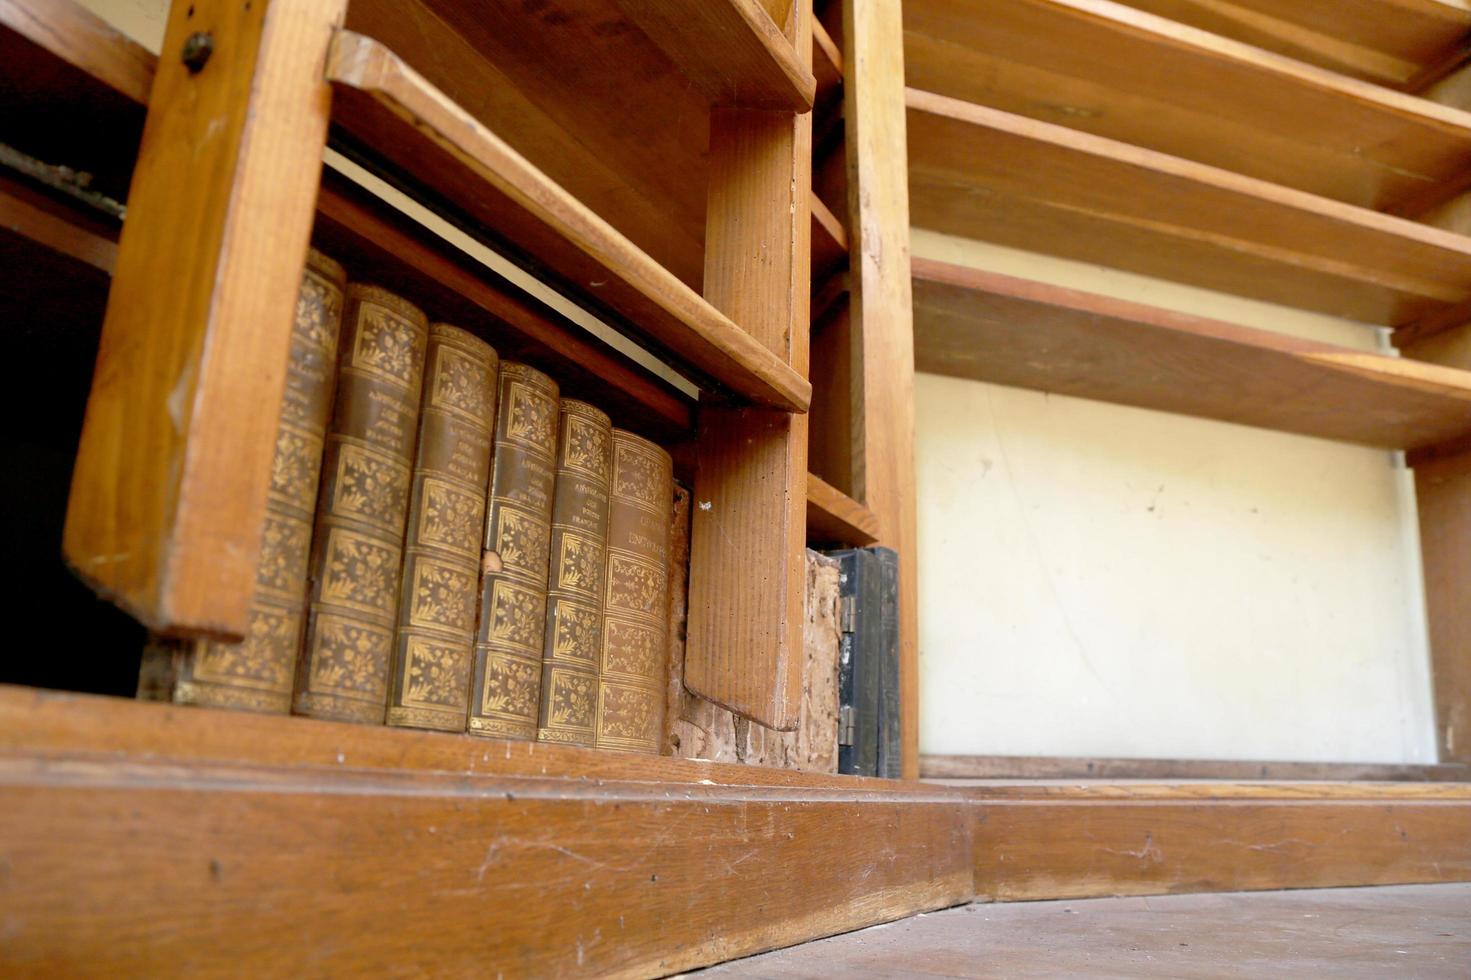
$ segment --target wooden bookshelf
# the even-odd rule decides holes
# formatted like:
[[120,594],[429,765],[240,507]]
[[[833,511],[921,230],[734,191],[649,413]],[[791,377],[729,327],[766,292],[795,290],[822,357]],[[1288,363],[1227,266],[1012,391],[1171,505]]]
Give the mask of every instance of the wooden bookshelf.
[[828,103],[839,96],[843,73],[842,55],[839,46],[819,20],[813,20],[813,69],[816,82],[816,104]]
[[911,88],[907,97],[911,206],[916,226],[1107,266],[1376,324],[1402,325],[1471,299],[1471,238],[1086,133]]
[[1065,126],[1372,209],[1418,212],[1458,192],[1471,151],[1471,113],[1395,92],[1107,0],[1022,0],[997,6],[978,0],[911,0],[905,4],[907,82],[913,87]]
[[1413,92],[1465,58],[1471,26],[1471,8],[1457,0],[1362,0],[1350,4],[1335,0],[1297,0],[1291,4],[1272,0],[1125,0],[1128,5],[1341,73]]
[[530,256],[578,296],[590,296],[710,378],[746,399],[787,410],[806,411],[811,387],[800,374],[547,177],[377,41],[347,31],[336,35],[328,55],[327,77],[338,89],[333,118],[349,133],[421,187],[430,188]]
[[846,229],[839,220],[817,195],[813,194],[810,198],[811,217],[812,281],[814,290],[820,289],[832,275],[846,268],[848,264],[848,245]]
[[1471,372],[1324,344],[1069,289],[918,258],[913,262],[917,367],[930,372],[1392,449],[1416,449],[1456,440],[1471,433]]

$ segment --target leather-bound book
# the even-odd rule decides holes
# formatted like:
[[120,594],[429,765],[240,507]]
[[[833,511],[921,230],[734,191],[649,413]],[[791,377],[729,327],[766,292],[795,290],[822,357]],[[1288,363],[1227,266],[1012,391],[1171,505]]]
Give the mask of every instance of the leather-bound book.
[[668,597],[667,568],[672,499],[672,462],[669,454],[655,444],[623,430],[614,428],[605,602],[595,742],[596,746],[658,754],[662,740],[668,637]]
[[493,470],[489,500],[468,731],[488,737],[534,739],[536,734],[543,647],[545,634],[550,522],[553,493],[559,395],[557,386],[548,376],[523,364],[503,361],[500,371]]
[[427,319],[416,307],[385,289],[353,283],[347,290],[336,397],[324,453],[323,476],[311,553],[311,588],[305,649],[298,665],[293,711],[313,717],[378,724],[383,722],[397,613],[402,553],[416,440],[427,333]]
[[406,534],[397,627],[386,720],[389,725],[462,732],[466,726],[495,404],[498,355],[488,344],[461,328],[434,322],[429,330],[417,449]]
[[593,746],[603,602],[612,432],[609,416],[586,402],[565,398],[561,403],[555,485],[552,513],[547,611],[537,732],[538,741]]
[[266,517],[246,637],[239,643],[153,638],[145,658],[139,694],[186,704],[278,713],[289,711],[307,604],[307,573],[325,435],[336,381],[338,341],[344,302],[345,274],[340,264],[314,250],[309,255],[298,300],[268,496]]

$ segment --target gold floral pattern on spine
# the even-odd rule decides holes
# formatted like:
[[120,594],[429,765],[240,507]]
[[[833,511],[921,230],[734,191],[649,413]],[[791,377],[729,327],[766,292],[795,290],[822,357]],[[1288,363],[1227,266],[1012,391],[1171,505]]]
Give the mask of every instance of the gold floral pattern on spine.
[[390,630],[371,624],[332,615],[319,615],[314,622],[313,648],[316,652],[311,667],[312,692],[343,696],[381,698],[385,692],[384,669],[391,649],[392,635]]
[[609,433],[605,419],[587,419],[573,415],[568,418],[564,436],[566,443],[562,464],[569,469],[579,471],[600,481],[606,481],[609,457]]
[[444,480],[425,478],[418,531],[418,543],[423,546],[441,548],[473,556],[479,549],[484,523],[485,494],[460,488]]
[[406,704],[417,707],[446,707],[463,711],[468,684],[468,661],[462,648],[457,644],[436,642],[426,638],[414,636],[407,640],[407,676],[404,699]]
[[252,608],[245,638],[240,644],[200,641],[194,672],[195,680],[222,684],[231,683],[246,687],[277,691],[289,689],[292,665],[278,655],[277,651],[291,648],[300,636],[301,616],[290,611],[258,606]]
[[283,426],[278,429],[268,492],[270,498],[308,513],[315,507],[323,445],[321,435]]
[[466,635],[474,630],[476,577],[473,572],[451,563],[418,555],[414,561],[409,623],[414,626],[441,629]]
[[604,681],[601,688],[601,714],[599,738],[601,742],[632,748],[657,745],[659,723],[658,716],[657,693],[645,688],[608,683]]
[[596,665],[602,626],[601,610],[597,607],[583,605],[564,598],[559,602],[551,653],[554,660],[573,660],[592,666]]
[[609,559],[607,603],[611,606],[652,616],[659,614],[666,587],[665,578],[658,566],[630,555],[614,554]]
[[329,532],[320,594],[323,602],[334,603],[369,612],[391,615],[395,601],[400,559],[400,550],[364,534],[341,528],[332,528]]
[[412,324],[381,306],[364,303],[359,306],[359,319],[352,359],[352,367],[406,388],[417,387],[415,379],[422,369],[423,344],[414,342],[414,329]]
[[478,425],[486,425],[490,416],[490,394],[493,387],[494,365],[483,358],[475,358],[454,346],[445,343],[437,348],[436,362],[431,369],[434,380],[430,398],[430,406],[452,412]]
[[512,382],[510,386],[509,414],[506,430],[507,437],[512,440],[544,451],[553,442],[556,411],[556,401],[541,392],[519,382]]
[[603,666],[605,674],[619,674],[637,678],[651,677],[662,666],[661,661],[665,648],[664,636],[656,627],[622,620],[610,620],[606,625],[607,634],[606,653]]
[[603,543],[585,535],[565,529],[561,536],[557,568],[554,577],[559,589],[595,597],[601,594],[602,582],[606,560]]
[[615,445],[613,493],[651,508],[662,505],[658,493],[660,471],[668,468],[660,466],[660,460],[639,446],[620,442]]
[[257,571],[256,587],[258,591],[298,604],[306,592],[306,565],[310,547],[311,528],[304,520],[268,511],[262,535],[262,548]]
[[503,579],[495,583],[491,591],[490,612],[490,638],[497,643],[519,648],[532,653],[539,653],[545,612],[545,598],[537,591]]
[[400,524],[407,504],[410,474],[408,468],[391,457],[360,446],[343,444],[339,458],[332,502],[333,511],[342,516],[355,518],[388,529]]
[[487,657],[485,682],[480,706],[483,714],[518,720],[524,724],[534,717],[536,696],[538,692],[538,665],[531,661],[507,655],[492,654]]
[[548,716],[549,728],[576,728],[591,733],[595,717],[596,677],[590,673],[554,667],[550,672],[550,691]]
[[548,562],[549,538],[548,525],[523,511],[502,507],[497,523],[496,548],[503,566],[508,572],[519,572],[526,576],[534,578],[545,576]]

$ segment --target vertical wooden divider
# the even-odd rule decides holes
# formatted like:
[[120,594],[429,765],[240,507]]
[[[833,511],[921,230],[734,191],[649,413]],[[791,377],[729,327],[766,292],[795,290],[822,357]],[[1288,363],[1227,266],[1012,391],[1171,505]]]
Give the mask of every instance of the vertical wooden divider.
[[918,609],[914,451],[914,353],[910,271],[908,185],[902,22],[900,0],[843,0],[844,113],[847,163],[851,292],[849,313],[854,334],[856,424],[853,495],[878,516],[881,544],[899,553],[900,665],[903,778],[918,779]]
[[[1434,693],[1437,747],[1440,762],[1471,763],[1471,448],[1460,446],[1411,456],[1416,485]],[[1471,323],[1441,332],[1403,346],[1402,356],[1471,371]]]
[[[787,731],[796,728],[801,691],[808,417],[770,410],[719,406],[706,401],[701,404],[691,540],[691,571],[685,685],[695,693],[770,728]],[[751,109],[715,108],[712,113],[704,294],[714,306],[807,376],[809,351],[811,114]],[[788,32],[804,65],[811,67],[811,0],[796,0]]]
[[253,586],[293,317],[313,216],[331,102],[322,67],[333,29],[343,18],[346,0],[174,0],[151,96],[72,483],[63,546],[66,560],[85,581],[155,630],[238,639],[244,632]]

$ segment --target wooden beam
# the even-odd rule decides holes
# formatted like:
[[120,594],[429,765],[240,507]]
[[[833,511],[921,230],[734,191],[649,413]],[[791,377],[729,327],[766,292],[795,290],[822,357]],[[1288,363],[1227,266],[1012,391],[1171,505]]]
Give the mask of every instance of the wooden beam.
[[[342,0],[260,0],[248,6],[224,0],[179,0],[171,11],[132,190],[71,489],[63,546],[65,558],[80,577],[154,630],[238,639],[244,632],[255,575],[275,431],[273,412],[242,412],[241,405],[276,405],[281,397],[296,296],[307,247],[331,98],[320,70],[333,27],[342,17]],[[189,67],[180,59],[187,38],[211,34],[215,54]]]
[[[699,420],[698,463],[694,492],[685,684],[692,692],[772,729],[791,732],[798,723],[802,689],[808,417],[764,409],[740,409],[702,403]],[[705,291],[708,301],[751,331],[751,337],[805,380],[809,361],[811,115],[762,110],[716,109],[711,118],[711,180],[707,224]],[[805,61],[811,54],[811,1],[799,0],[794,7],[793,43]]]
[[809,56],[799,57],[793,43],[759,0],[709,0],[693,5],[672,0],[618,0],[620,6],[716,106],[773,109],[804,112],[812,108],[816,87]]
[[910,193],[917,226],[1378,324],[1397,326],[1471,298],[1471,238],[1142,148],[926,92],[909,91]]
[[862,547],[877,543],[880,529],[878,518],[869,509],[809,472],[807,479],[807,505],[806,512],[807,534],[809,542],[840,545],[847,547]]
[[806,379],[550,179],[376,40],[343,30],[333,41],[326,72],[341,97],[333,117],[360,141],[538,261],[579,296],[593,297],[701,372],[756,403],[799,412],[806,410],[811,391]]
[[845,268],[848,262],[848,244],[846,230],[841,222],[815,193],[808,196],[811,213],[811,245],[812,249],[811,280],[814,285],[827,282],[831,276]]
[[[1436,714],[1437,746],[1442,762],[1471,763],[1471,606],[1467,600],[1471,593],[1471,465],[1471,449],[1460,443],[1411,459],[1414,466],[1422,562],[1431,653],[1432,682]],[[1471,323],[1419,338],[1403,347],[1402,354],[1407,358],[1471,371]]]
[[918,774],[918,567],[914,477],[914,358],[909,259],[910,214],[905,165],[906,153],[905,74],[900,3],[842,0],[845,67],[844,106],[852,292],[849,309],[861,372],[854,373],[861,434],[855,434],[855,444],[862,446],[856,462],[851,494],[875,512],[880,526],[879,542],[899,554],[900,673],[903,774],[908,779]]
[[924,371],[1393,449],[1420,449],[1471,435],[1471,372],[1317,342],[938,261],[914,260],[916,363]]
[[[74,69],[81,77],[96,81],[131,103],[146,103],[153,81],[155,58],[153,54],[118,31],[100,17],[71,0],[0,0],[0,31],[24,40],[33,51],[43,51]],[[17,57],[8,40],[5,49],[12,59]]]

